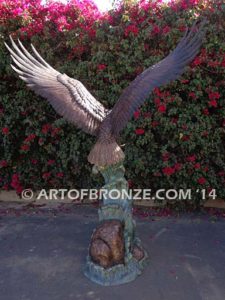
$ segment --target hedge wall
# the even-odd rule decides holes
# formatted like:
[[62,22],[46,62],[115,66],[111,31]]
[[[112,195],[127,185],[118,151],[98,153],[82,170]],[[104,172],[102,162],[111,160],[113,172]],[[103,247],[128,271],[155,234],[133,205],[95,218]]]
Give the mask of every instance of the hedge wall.
[[53,188],[86,187],[101,185],[101,178],[90,175],[91,167],[87,162],[87,156],[94,142],[94,138],[83,133],[59,117],[45,100],[34,95],[15,74],[10,67],[11,60],[3,42],[8,40],[9,33],[15,38],[20,37],[27,48],[31,41],[48,62],[58,70],[82,81],[95,97],[108,107],[112,107],[117,100],[122,90],[145,68],[160,60],[172,50],[184,33],[186,26],[190,26],[199,14],[208,18],[207,33],[200,53],[187,69],[183,77],[169,85],[154,91],[141,109],[135,113],[133,118],[120,138],[126,155],[127,176],[131,186],[156,189],[161,188],[169,188],[216,189],[218,197],[225,198],[225,104],[225,3],[217,0],[189,0],[173,1],[169,4],[147,1],[122,1],[112,10],[105,14],[101,14],[90,0],[72,1],[66,4],[48,2],[45,6],[35,0],[23,0],[13,1],[0,1],[0,187],[4,190],[15,189],[19,194],[23,188],[39,189],[45,187]]

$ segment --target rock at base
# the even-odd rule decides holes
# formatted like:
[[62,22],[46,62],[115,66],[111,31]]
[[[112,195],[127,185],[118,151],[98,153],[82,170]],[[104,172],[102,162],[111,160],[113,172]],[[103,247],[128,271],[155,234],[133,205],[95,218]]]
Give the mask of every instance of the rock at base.
[[136,245],[134,245],[132,253],[134,258],[139,261],[144,258],[145,254],[143,249],[140,249],[142,248]]
[[125,248],[124,241],[123,230],[124,230],[122,222],[118,220],[106,220],[96,228],[92,236],[89,252],[92,261],[105,268],[113,267],[113,265],[120,264],[124,263]]

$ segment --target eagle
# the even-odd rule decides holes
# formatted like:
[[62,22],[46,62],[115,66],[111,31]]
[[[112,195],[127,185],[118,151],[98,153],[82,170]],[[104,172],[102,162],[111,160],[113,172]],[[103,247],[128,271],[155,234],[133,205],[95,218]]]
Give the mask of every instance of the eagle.
[[10,36],[12,46],[11,48],[5,43],[14,63],[10,65],[24,82],[26,82],[27,86],[37,94],[47,99],[54,108],[56,112],[85,132],[95,136],[97,141],[91,150],[87,160],[98,167],[103,167],[113,165],[118,163],[124,159],[124,154],[117,142],[119,135],[133,115],[136,110],[141,106],[152,91],[157,87],[159,87],[179,78],[184,72],[186,67],[195,57],[199,52],[205,33],[205,27],[206,19],[201,21],[196,20],[190,29],[188,28],[176,48],[163,59],[154,65],[149,67],[136,77],[122,92],[118,100],[112,109],[107,109],[98,101],[94,97],[79,80],[70,77],[57,71],[44,60],[32,44],[31,45],[33,55],[26,49],[19,39],[17,45]]

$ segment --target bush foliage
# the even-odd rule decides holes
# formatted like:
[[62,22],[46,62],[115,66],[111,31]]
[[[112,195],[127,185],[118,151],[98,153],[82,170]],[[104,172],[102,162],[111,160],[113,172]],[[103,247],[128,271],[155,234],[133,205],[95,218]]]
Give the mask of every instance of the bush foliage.
[[88,0],[73,0],[66,4],[50,2],[44,5],[35,0],[0,1],[0,187],[5,190],[15,189],[19,194],[23,188],[39,189],[45,187],[92,187],[102,183],[91,175],[91,167],[87,162],[87,156],[94,142],[93,138],[81,132],[58,116],[47,102],[27,89],[25,85],[10,68],[11,59],[4,45],[10,33],[15,40],[18,36],[29,50],[31,41],[44,58],[56,69],[82,81],[95,97],[108,107],[112,107],[125,87],[145,68],[159,61],[174,48],[186,29],[200,15],[208,18],[207,31],[201,51],[180,79],[160,89],[155,89],[141,109],[137,111],[120,138],[126,155],[127,177],[132,187],[159,189],[168,188],[216,189],[218,197],[225,198],[225,104],[225,4],[218,0],[189,0],[173,1],[164,5],[161,1],[122,1],[112,10],[104,14],[100,13],[94,4]]

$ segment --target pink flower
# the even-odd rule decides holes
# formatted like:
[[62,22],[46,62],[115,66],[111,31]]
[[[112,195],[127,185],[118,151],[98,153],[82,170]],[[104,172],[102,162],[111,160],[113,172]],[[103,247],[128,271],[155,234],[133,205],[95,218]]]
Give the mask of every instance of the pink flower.
[[166,111],[166,105],[165,104],[161,104],[160,106],[159,104],[158,111],[158,112],[165,113]]
[[62,16],[57,19],[58,26],[58,30],[61,32],[69,27],[67,26],[69,25],[65,16]]
[[31,163],[34,165],[36,165],[38,163],[37,159],[31,159]]
[[129,178],[128,183],[129,188],[132,188],[133,184],[132,179],[131,181]]
[[64,173],[63,172],[59,172],[55,175],[60,178],[64,177]]
[[182,137],[182,141],[187,141],[191,138],[190,137],[189,135],[185,135]]
[[161,96],[161,92],[159,88],[158,87],[153,90],[155,91],[153,91],[155,95],[160,96]]
[[19,175],[17,174],[13,174],[10,185],[11,185],[11,187],[15,189],[17,193],[21,193],[23,189],[20,183]]
[[218,100],[220,97],[221,96],[219,92],[210,92],[209,95],[208,94],[210,100]]
[[197,66],[201,64],[201,60],[199,56],[197,57],[196,57],[192,63],[193,66]]
[[140,116],[140,111],[136,111],[135,113],[134,111],[134,118],[135,120],[139,118]]
[[181,8],[184,10],[188,8],[188,4],[185,2],[181,2]]
[[9,128],[8,127],[4,127],[3,129],[2,127],[2,134],[7,135],[9,134]]
[[210,61],[209,60],[208,65],[212,67],[216,67],[220,65],[220,62],[218,61]]
[[189,156],[185,159],[189,162],[194,162],[196,159],[196,155],[191,155],[193,156]]
[[17,8],[13,10],[12,9],[12,14],[15,16],[21,15],[23,13],[23,9],[21,8]]
[[215,100],[211,100],[210,102],[209,100],[209,105],[216,108],[217,106],[217,101]]
[[166,167],[162,169],[163,173],[164,174],[168,176],[169,176],[175,173],[175,169],[171,167]]
[[195,93],[194,92],[190,92],[189,94],[189,98],[190,97],[194,99],[198,98],[197,97]]
[[61,129],[62,128],[52,128],[51,136],[54,137],[60,133]]
[[17,194],[21,194],[22,190],[23,192],[23,187],[20,185],[18,185],[16,189]]
[[162,160],[164,161],[168,161],[170,156],[171,155],[167,152],[166,152],[162,154]]
[[178,171],[182,168],[182,164],[181,163],[177,163],[174,165],[174,169],[177,171]]
[[44,124],[42,127],[42,132],[43,134],[47,134],[51,128],[51,124]]
[[145,130],[143,129],[136,129],[135,131],[136,135],[143,135],[145,132]]
[[55,160],[48,160],[47,164],[49,165],[53,165],[55,162]]
[[36,134],[30,134],[25,140],[24,142],[27,143],[25,142],[29,142],[35,139],[36,138]]
[[154,101],[155,105],[158,106],[159,106],[161,102],[160,98],[155,98]]
[[43,179],[47,179],[51,176],[51,172],[46,172],[42,174],[42,177]]
[[21,116],[26,116],[27,114],[27,112],[26,111],[22,111],[20,112]]
[[96,30],[92,28],[91,27],[88,31],[89,36],[92,38],[94,38],[96,35]]
[[184,79],[180,81],[182,82],[181,83],[185,84],[189,83],[189,80],[185,79]]
[[136,26],[131,24],[132,25],[127,26],[124,33],[126,37],[131,33],[132,33],[136,36],[137,34],[138,36],[139,30]]
[[162,31],[163,33],[164,34],[165,34],[169,32],[171,31],[169,30],[171,30],[169,26],[165,26]]
[[218,176],[222,176],[221,177],[225,176],[225,171],[220,171],[219,173],[218,171]]
[[152,31],[153,34],[157,34],[160,33],[160,28],[156,25],[155,25]]
[[157,121],[153,121],[151,124],[153,128],[157,127],[160,123]]
[[200,169],[201,166],[200,163],[196,163],[194,166],[195,169]]
[[138,75],[142,73],[143,71],[143,67],[139,66],[135,68],[137,69],[135,71],[136,75]]
[[102,70],[106,69],[107,66],[104,64],[99,64],[97,67],[99,71],[104,71]]
[[39,138],[38,143],[40,146],[44,144],[44,139],[43,138]]
[[9,186],[10,185],[6,184],[3,186],[3,190],[9,190]]
[[149,112],[144,112],[143,114],[144,118],[150,118],[152,114]]
[[24,145],[21,145],[20,149],[23,151],[25,151],[25,152],[29,150],[30,148],[30,146],[26,144],[22,144]]
[[198,180],[198,183],[202,185],[206,183],[206,179],[204,177],[200,177]]
[[173,117],[171,121],[174,125],[175,124],[178,122],[178,117]]
[[6,160],[1,160],[0,163],[0,167],[7,167],[8,164]]
[[204,110],[203,108],[203,114],[205,115],[209,115],[209,111],[206,107]]

